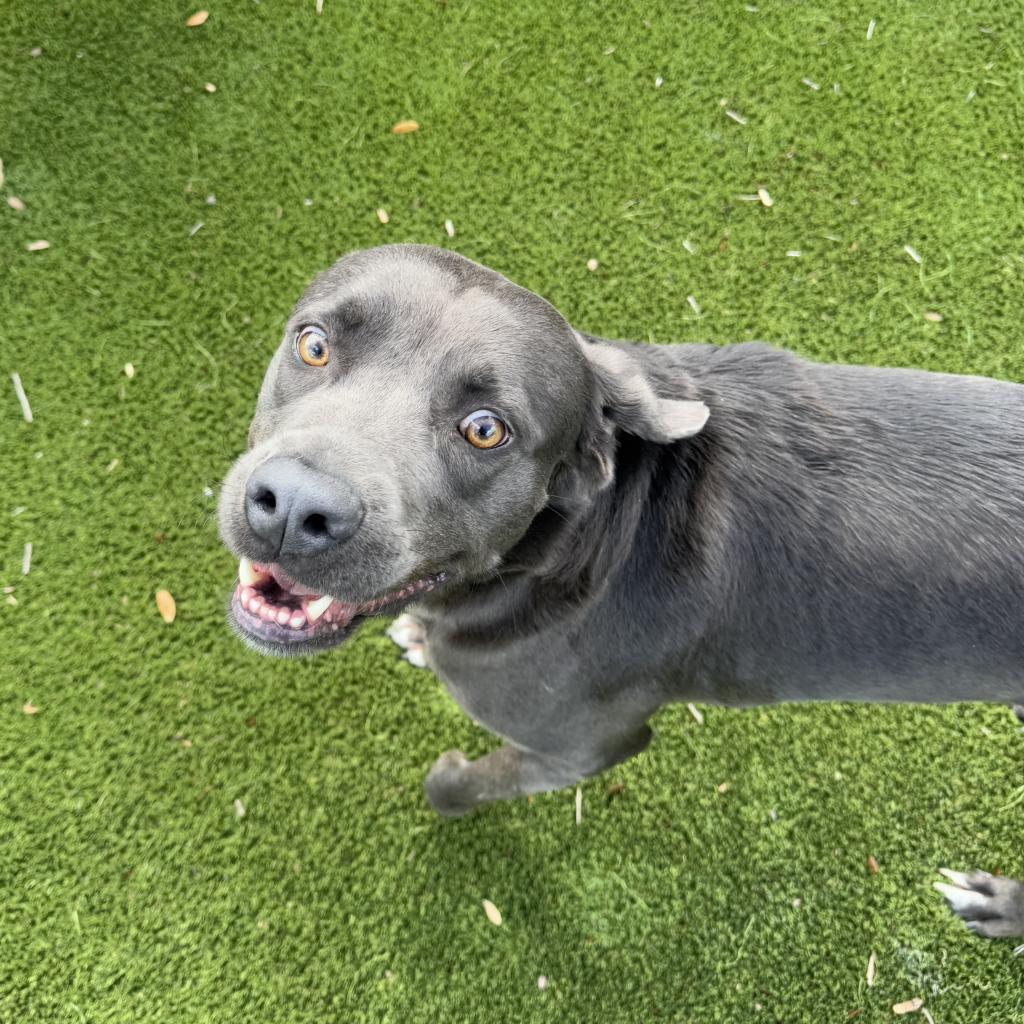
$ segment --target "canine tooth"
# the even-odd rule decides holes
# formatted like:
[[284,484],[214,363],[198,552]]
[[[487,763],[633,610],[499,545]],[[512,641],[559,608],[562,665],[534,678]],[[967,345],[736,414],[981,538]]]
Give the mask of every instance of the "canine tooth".
[[239,562],[239,578],[242,584],[246,586],[255,586],[270,579],[270,574],[255,568],[251,560],[247,557],[242,556]]
[[306,617],[311,624],[317,622],[323,615],[335,600],[329,595],[325,595],[313,601],[310,601],[305,608]]

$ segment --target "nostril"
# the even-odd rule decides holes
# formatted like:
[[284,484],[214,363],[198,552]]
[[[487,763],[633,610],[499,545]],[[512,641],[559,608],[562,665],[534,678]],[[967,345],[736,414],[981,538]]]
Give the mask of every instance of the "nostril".
[[329,531],[327,521],[323,514],[315,513],[306,517],[302,524],[305,532],[311,536],[320,537],[327,536]]
[[254,504],[263,511],[269,513],[276,511],[277,502],[276,497],[273,491],[264,487],[253,498]]

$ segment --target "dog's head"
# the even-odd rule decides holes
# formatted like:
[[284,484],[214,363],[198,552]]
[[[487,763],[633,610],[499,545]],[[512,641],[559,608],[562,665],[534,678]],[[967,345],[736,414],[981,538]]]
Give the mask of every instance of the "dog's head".
[[245,641],[268,654],[302,654],[337,644],[367,615],[386,613],[451,580],[471,581],[492,576],[555,492],[581,503],[613,479],[616,430],[622,429],[662,443],[695,434],[708,414],[702,402],[661,398],[626,349],[586,342],[546,301],[477,263],[433,247],[397,245],[349,254],[315,280],[297,304],[264,380],[249,434],[249,450],[234,464],[223,485],[219,510],[221,535],[240,562],[239,581],[231,601],[229,617]]

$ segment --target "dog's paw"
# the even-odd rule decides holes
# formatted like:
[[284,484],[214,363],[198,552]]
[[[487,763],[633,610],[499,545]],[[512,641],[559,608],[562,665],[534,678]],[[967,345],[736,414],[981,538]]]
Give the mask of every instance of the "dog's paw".
[[968,874],[940,868],[940,872],[951,884],[937,882],[933,885],[945,898],[952,911],[958,915],[972,932],[986,938],[1003,938],[1024,936],[1024,884],[1012,879],[995,876],[983,871],[975,871]]
[[427,798],[432,808],[441,815],[448,817],[459,817],[476,807],[476,802],[468,791],[465,769],[470,762],[460,750],[449,750],[436,759],[429,772],[424,783]]
[[425,633],[422,623],[413,616],[407,613],[403,613],[395,619],[387,631],[388,637],[405,651],[402,657],[415,667],[426,668],[426,642]]
[[404,649],[408,649],[412,644],[423,644],[425,640],[425,634],[422,622],[409,613],[402,613],[391,623],[386,632],[388,637],[399,646]]

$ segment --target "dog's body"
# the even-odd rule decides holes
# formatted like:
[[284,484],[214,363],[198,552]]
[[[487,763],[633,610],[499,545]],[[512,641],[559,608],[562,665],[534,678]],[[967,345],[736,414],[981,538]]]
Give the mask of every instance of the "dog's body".
[[[802,700],[1018,702],[1024,694],[1024,387],[992,380],[909,371],[813,364],[761,344],[652,346],[607,341],[574,332],[545,302],[484,268],[436,250],[400,246],[347,258],[310,288],[268,376],[253,429],[256,445],[226,484],[221,514],[225,538],[238,554],[267,562],[278,611],[304,617],[302,595],[335,594],[334,615],[343,626],[378,607],[371,598],[397,583],[383,607],[414,589],[427,660],[467,712],[508,743],[475,763],[452,751],[436,763],[427,780],[428,797],[441,813],[458,814],[489,800],[559,788],[643,750],[650,737],[646,719],[666,702],[683,700],[735,705]],[[951,875],[946,897],[984,935],[1024,934],[1024,886],[980,874]],[[282,368],[303,324],[316,321],[324,338],[350,345],[345,376],[317,377]],[[324,626],[309,621],[295,635],[246,613],[250,592],[239,587],[233,619],[250,641],[279,651],[324,645]],[[509,430],[503,450],[469,452],[450,440],[446,426],[476,405]],[[359,469],[360,447],[377,445],[380,422],[396,415],[395,394],[412,410],[414,443],[407,457],[376,447],[372,468]],[[350,511],[316,536],[304,527],[340,503]],[[328,310],[357,301],[360,314],[331,322]],[[343,433],[315,434],[325,421]]]

